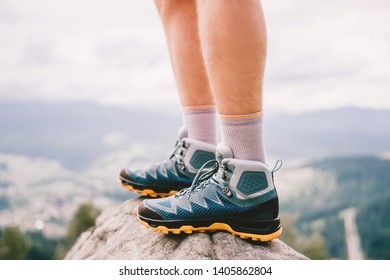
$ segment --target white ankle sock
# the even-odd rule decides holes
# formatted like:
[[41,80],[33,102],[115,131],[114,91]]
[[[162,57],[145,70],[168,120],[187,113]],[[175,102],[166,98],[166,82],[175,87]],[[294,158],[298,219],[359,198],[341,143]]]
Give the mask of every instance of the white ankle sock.
[[191,106],[183,107],[183,126],[187,129],[188,133],[188,137],[194,139],[198,140],[215,145],[216,145],[217,134],[216,131],[216,112],[215,105],[203,105],[201,106]]
[[259,161],[265,163],[265,156],[263,140],[263,117],[261,112],[244,115],[219,115],[221,126],[222,143],[232,149],[234,157],[238,159],[253,160]]

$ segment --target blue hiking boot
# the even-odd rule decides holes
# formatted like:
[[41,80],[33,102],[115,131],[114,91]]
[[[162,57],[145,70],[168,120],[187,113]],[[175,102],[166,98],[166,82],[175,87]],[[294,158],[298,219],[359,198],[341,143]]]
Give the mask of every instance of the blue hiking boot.
[[[279,216],[279,205],[277,192],[273,180],[273,172],[262,162],[234,159],[231,149],[219,143],[217,150],[217,160],[208,161],[200,170],[191,186],[170,197],[151,200],[147,198],[138,208],[138,217],[141,223],[155,231],[177,234],[184,232],[190,234],[195,231],[202,232],[220,230],[227,231],[242,238],[265,242],[279,237],[282,232]],[[211,168],[205,169],[211,164]]]
[[141,170],[134,170],[127,168],[121,170],[119,177],[120,184],[126,189],[130,191],[136,192],[144,196],[157,197],[164,197],[172,195],[181,190],[190,186],[202,165],[215,157],[215,152],[216,148],[214,145],[193,139],[187,138],[187,132],[185,128],[180,128],[179,133],[178,140],[174,151],[170,158],[161,163],[156,164],[147,169]]

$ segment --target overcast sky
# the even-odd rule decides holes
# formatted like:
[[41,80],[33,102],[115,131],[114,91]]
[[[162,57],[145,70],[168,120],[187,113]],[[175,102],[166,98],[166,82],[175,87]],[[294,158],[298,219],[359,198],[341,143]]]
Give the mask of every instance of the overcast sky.
[[[57,102],[80,100],[124,105],[135,104],[142,106],[166,107],[178,106],[177,92],[166,47],[163,31],[152,1],[138,0],[35,0],[0,0],[0,100],[35,100]],[[269,43],[265,82],[265,105],[269,110],[298,112],[352,106],[390,109],[390,0],[281,0],[277,1],[267,0],[263,2],[268,28]]]

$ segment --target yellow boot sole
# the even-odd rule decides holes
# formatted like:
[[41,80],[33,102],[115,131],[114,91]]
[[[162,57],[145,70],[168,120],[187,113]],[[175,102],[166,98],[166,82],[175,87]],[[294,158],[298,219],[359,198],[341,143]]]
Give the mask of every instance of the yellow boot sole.
[[194,232],[204,232],[208,231],[213,232],[219,230],[230,232],[233,236],[238,236],[243,239],[251,239],[254,241],[267,242],[280,237],[283,231],[281,227],[273,233],[264,235],[254,234],[250,233],[238,232],[232,229],[228,224],[222,223],[214,223],[207,227],[200,227],[196,228],[190,225],[184,225],[179,228],[168,228],[164,226],[152,227],[145,222],[139,219],[140,223],[144,225],[147,228],[151,228],[155,232],[159,231],[165,234],[173,233],[174,234],[178,234],[182,233],[191,234]]

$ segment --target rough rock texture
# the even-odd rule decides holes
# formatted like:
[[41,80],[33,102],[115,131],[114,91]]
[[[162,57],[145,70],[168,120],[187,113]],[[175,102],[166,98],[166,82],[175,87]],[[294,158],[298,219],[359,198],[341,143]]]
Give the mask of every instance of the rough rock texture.
[[180,235],[166,235],[160,232],[156,233],[140,224],[136,216],[136,208],[143,199],[137,198],[123,203],[119,208],[106,210],[98,217],[95,227],[83,233],[75,244],[67,254],[65,259],[113,259],[117,260],[134,259],[140,260],[151,259],[155,260],[174,259],[182,260],[187,259],[193,260],[198,259],[225,259],[232,260],[237,259],[241,260],[246,259],[272,260],[277,259],[308,259],[278,239],[266,243],[262,243],[243,240],[226,232],[184,234]]

